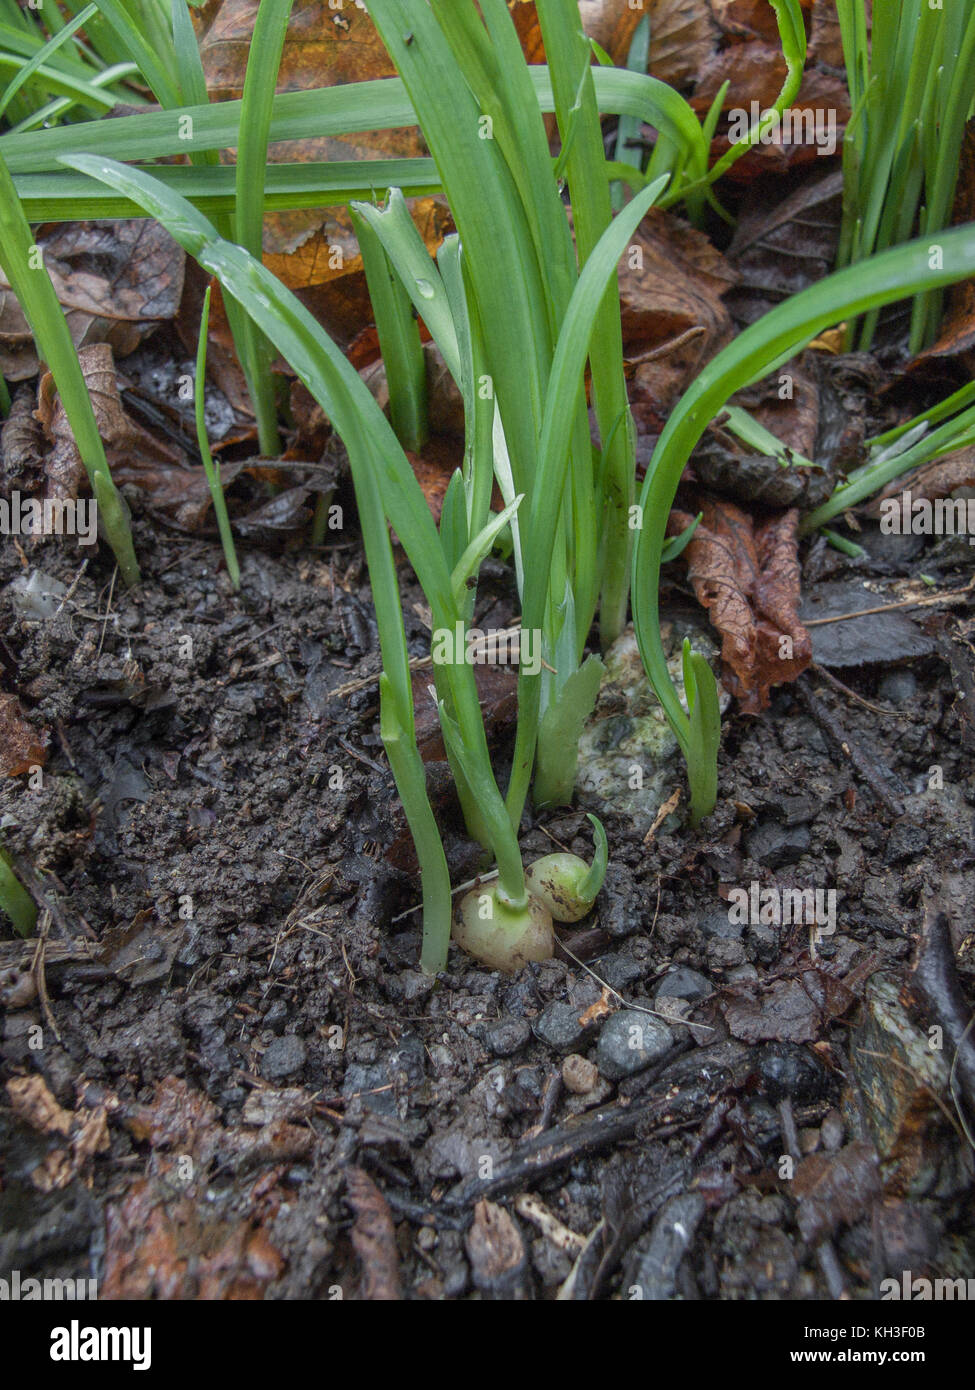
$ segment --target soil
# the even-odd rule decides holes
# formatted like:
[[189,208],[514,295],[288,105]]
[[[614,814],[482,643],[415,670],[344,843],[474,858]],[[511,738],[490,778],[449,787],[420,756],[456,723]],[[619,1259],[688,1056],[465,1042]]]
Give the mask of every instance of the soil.
[[[833,668],[821,643],[817,666],[757,717],[726,716],[717,812],[696,832],[672,815],[651,837],[625,817],[607,817],[612,869],[592,917],[565,934],[570,953],[507,978],[480,969],[455,948],[437,981],[419,973],[415,877],[378,731],[376,632],[355,524],[322,551],[241,547],[243,590],[232,593],[214,540],[178,535],[137,514],[134,529],[144,584],[123,593],[101,553],[53,540],[28,557],[12,541],[0,548],[4,683],[51,741],[43,776],[8,778],[0,792],[5,842],[45,900],[37,940],[1,939],[0,1267],[36,1276],[98,1278],[101,1296],[182,1298],[501,1297],[798,1299],[877,1295],[879,1281],[908,1269],[975,1275],[969,1151],[950,1101],[937,1106],[901,1054],[861,1043],[884,981],[903,1007],[898,1045],[909,1049],[933,1022],[907,990],[926,908],[945,906],[965,991],[972,993],[973,816],[971,599],[913,612],[924,652],[903,662]],[[869,555],[856,563],[816,545],[807,556],[804,595],[831,581],[873,579],[882,605],[933,568],[943,589],[967,582],[957,555],[873,536]],[[811,949],[806,927],[729,921],[728,884],[835,887],[837,926]],[[524,822],[527,859],[561,845],[589,855],[589,825],[577,809]],[[24,618],[6,586],[34,564],[73,589],[55,617]],[[606,1029],[623,1004],[654,1041],[651,1060],[619,1076]],[[457,882],[477,869],[447,792],[438,799]],[[511,576],[496,565],[482,602],[511,611]],[[426,649],[418,594],[403,583],[415,655]],[[502,768],[509,731],[500,716],[494,738]],[[822,1183],[839,1185],[824,1216]]]

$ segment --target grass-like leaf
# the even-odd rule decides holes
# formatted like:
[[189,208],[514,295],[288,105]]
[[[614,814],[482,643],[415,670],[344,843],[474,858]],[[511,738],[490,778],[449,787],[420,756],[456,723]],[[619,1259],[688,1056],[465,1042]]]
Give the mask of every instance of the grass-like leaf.
[[140,578],[126,509],[113,483],[86,384],[65,316],[28,224],[22,212],[8,170],[0,156],[0,263],[29,324],[40,355],[51,371],[98,505],[99,523],[117,559],[124,582],[131,587]]
[[[745,330],[706,366],[672,411],[655,449],[641,492],[643,526],[637,536],[631,600],[636,633],[646,671],[688,761],[700,754],[690,723],[669,675],[659,630],[658,583],[667,519],[685,465],[702,434],[735,391],[780,366],[819,333],[845,319],[934,287],[942,286],[975,273],[975,223],[938,237],[939,256],[932,257],[928,239],[895,248],[833,275],[783,303]],[[691,769],[692,787],[707,785],[710,774]],[[710,807],[698,805],[695,814],[706,814]]]
[[209,284],[205,291],[195,369],[195,418],[198,446],[208,483],[229,576],[235,590],[240,588],[240,572],[219,471],[213,459],[209,444],[205,416],[205,391],[207,340],[209,321],[211,290]]

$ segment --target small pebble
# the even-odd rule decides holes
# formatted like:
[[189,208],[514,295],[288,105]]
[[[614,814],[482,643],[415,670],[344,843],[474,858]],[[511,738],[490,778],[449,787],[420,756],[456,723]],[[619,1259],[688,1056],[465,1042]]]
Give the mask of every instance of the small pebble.
[[593,1091],[599,1080],[598,1068],[586,1058],[578,1054],[571,1054],[564,1059],[562,1067],[562,1079],[567,1090],[576,1095],[586,1095]]
[[655,997],[667,996],[691,1000],[701,999],[710,994],[712,989],[710,982],[704,975],[686,966],[678,965],[670,969],[659,982],[655,992]]
[[307,1056],[307,1049],[304,1041],[292,1033],[274,1039],[269,1045],[263,1055],[260,1065],[260,1071],[263,1078],[269,1081],[278,1081],[296,1075],[304,1068]]
[[564,1001],[554,1001],[547,1005],[533,1023],[533,1028],[536,1036],[551,1047],[563,1053],[568,1053],[576,1050],[585,1037],[591,1032],[593,1026],[580,1024],[580,1012],[578,1008]]
[[528,1043],[531,1033],[529,1023],[522,1018],[506,1017],[492,1022],[485,1028],[483,1036],[484,1043],[491,1053],[499,1058],[513,1055],[519,1051]]
[[746,846],[749,857],[766,867],[775,868],[796,863],[811,847],[811,833],[806,825],[782,825],[774,821],[764,821],[746,835]]
[[611,1081],[616,1081],[643,1070],[665,1055],[673,1044],[673,1035],[665,1023],[649,1015],[633,1010],[621,1010],[612,1016],[603,1027],[597,1047],[597,1065],[602,1076]]

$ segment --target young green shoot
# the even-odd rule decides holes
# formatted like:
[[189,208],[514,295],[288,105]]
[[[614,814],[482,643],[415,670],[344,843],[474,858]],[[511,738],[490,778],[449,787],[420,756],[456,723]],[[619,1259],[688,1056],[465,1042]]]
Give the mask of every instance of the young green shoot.
[[228,573],[235,591],[240,588],[240,572],[219,469],[214,462],[209,444],[205,415],[205,396],[206,362],[211,290],[209,284],[205,291],[197,353],[194,388],[195,404],[195,420],[198,446],[211,495]]
[[17,877],[8,854],[0,848],[0,909],[4,912],[19,935],[26,938],[34,934],[38,908]]
[[588,915],[603,884],[608,866],[608,842],[602,823],[591,813],[588,817],[594,828],[595,850],[592,866],[578,856],[566,851],[549,854],[534,862],[526,872],[526,879],[530,890],[546,907],[554,920],[565,923],[575,923]]

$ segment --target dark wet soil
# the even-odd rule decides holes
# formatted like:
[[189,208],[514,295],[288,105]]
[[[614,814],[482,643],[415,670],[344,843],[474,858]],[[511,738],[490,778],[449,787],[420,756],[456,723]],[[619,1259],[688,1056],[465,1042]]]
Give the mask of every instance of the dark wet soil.
[[[103,1296],[188,1298],[495,1297],[811,1299],[838,1292],[873,1298],[887,1275],[975,1275],[969,1153],[949,1091],[916,1070],[933,1021],[906,988],[926,912],[945,908],[965,996],[973,996],[972,600],[911,611],[925,654],[825,672],[828,641],[800,685],[779,691],[762,717],[726,719],[718,811],[698,832],[670,819],[650,841],[623,818],[607,818],[613,867],[594,914],[567,938],[572,954],[503,979],[452,950],[447,973],[434,982],[419,973],[415,881],[378,732],[376,631],[354,530],[322,551],[242,549],[243,592],[231,593],[215,542],[176,535],[137,517],[144,585],[132,594],[113,586],[104,553],[91,559],[55,617],[20,616],[7,586],[31,564],[71,586],[87,551],[54,541],[25,558],[9,540],[0,549],[0,631],[5,687],[51,740],[42,778],[9,778],[0,791],[4,839],[47,902],[34,942],[0,931],[3,1085],[0,1095],[0,1269],[40,1276],[97,1277]],[[818,548],[807,562],[808,584],[874,579],[881,604],[915,594],[911,577],[936,571],[941,589],[968,582],[957,555],[876,541],[874,557],[856,564]],[[811,960],[805,927],[729,922],[728,888],[749,884],[835,888],[838,920]],[[560,843],[588,854],[588,824],[575,810],[524,827],[528,857]],[[447,792],[439,800],[458,881],[475,869]],[[650,1056],[635,1064],[615,1032],[646,1023]],[[406,592],[412,645],[422,655],[425,629]],[[510,584],[500,572],[487,599],[510,609]]]

